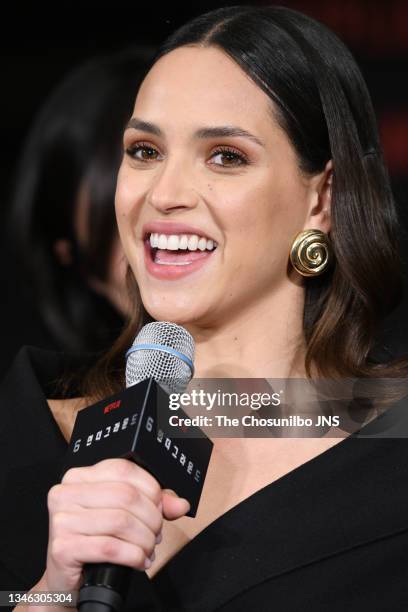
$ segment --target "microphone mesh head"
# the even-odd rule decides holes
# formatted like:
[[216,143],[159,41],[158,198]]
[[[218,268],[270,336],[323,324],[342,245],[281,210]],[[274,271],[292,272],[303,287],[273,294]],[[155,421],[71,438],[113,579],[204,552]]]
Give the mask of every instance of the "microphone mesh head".
[[193,337],[186,329],[174,323],[168,322],[153,322],[144,326],[137,335],[128,354],[126,365],[126,386],[129,387],[146,379],[152,377],[169,393],[175,392],[180,394],[188,385],[194,373],[193,363],[195,346]]

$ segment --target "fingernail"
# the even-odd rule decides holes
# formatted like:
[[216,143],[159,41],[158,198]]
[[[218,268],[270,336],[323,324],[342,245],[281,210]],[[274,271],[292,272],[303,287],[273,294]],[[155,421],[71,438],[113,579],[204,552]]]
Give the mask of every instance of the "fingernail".
[[144,565],[145,569],[147,569],[151,567],[152,563],[152,562],[148,557],[145,561]]
[[154,551],[150,557],[150,561],[153,562],[154,562],[154,561],[156,557],[155,558],[155,553]]
[[190,504],[187,499],[183,498],[179,498],[181,503],[182,501],[185,504],[186,508],[184,512],[187,513],[190,509]]
[[155,542],[156,544],[160,544],[162,540],[162,532],[160,532],[156,538]]
[[178,497],[177,493],[174,490],[170,489],[166,489],[166,493],[167,493],[175,497]]

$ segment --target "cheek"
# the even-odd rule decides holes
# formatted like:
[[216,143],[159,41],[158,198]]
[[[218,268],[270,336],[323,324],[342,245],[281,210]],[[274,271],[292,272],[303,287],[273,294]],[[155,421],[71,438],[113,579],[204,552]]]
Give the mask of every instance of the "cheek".
[[233,205],[225,207],[229,212],[229,216],[230,226],[234,228],[233,234],[241,241],[250,241],[256,249],[260,247],[268,237],[270,238],[275,232],[279,232],[279,226],[284,213],[284,208],[280,199],[274,191],[274,189],[266,186],[262,188],[242,190],[235,200]]
[[127,265],[127,259],[122,247],[119,237],[116,237],[113,245],[110,263],[109,266],[109,280],[112,285],[124,285],[124,282]]
[[[230,234],[234,245],[230,252],[233,256],[237,271],[244,269],[257,271],[257,276],[261,274],[269,275],[273,273],[286,274],[286,267],[292,240],[302,222],[301,209],[297,204],[299,200],[292,187],[280,188],[277,181],[268,181],[261,188],[249,190],[241,194],[240,203],[236,208],[230,207],[230,229],[234,229]],[[252,248],[247,248],[250,242]],[[246,257],[241,257],[244,252]]]
[[258,211],[255,215],[260,234],[266,239],[272,240],[276,244],[286,244],[303,225],[306,211],[306,199],[304,189],[293,177],[278,177],[278,179],[268,184],[266,188],[258,193],[254,203],[254,211]]
[[138,215],[141,205],[142,199],[142,195],[140,183],[137,182],[129,169],[122,164],[118,175],[115,198],[115,207],[118,226],[120,227],[129,222],[134,222]]
[[131,245],[134,240],[133,234],[135,225],[134,218],[136,214],[135,198],[131,191],[128,187],[128,183],[118,178],[118,180],[115,197],[115,208],[116,220],[120,241],[127,258],[130,258],[130,249]]

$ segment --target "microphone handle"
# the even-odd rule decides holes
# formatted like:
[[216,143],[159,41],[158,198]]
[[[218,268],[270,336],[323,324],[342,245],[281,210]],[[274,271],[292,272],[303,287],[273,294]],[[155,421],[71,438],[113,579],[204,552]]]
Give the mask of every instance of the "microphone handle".
[[80,589],[77,605],[77,609],[81,612],[120,612],[123,607],[125,598],[128,591],[133,570],[129,567],[107,563],[100,563],[96,564],[86,564],[83,569],[83,573],[84,581]]

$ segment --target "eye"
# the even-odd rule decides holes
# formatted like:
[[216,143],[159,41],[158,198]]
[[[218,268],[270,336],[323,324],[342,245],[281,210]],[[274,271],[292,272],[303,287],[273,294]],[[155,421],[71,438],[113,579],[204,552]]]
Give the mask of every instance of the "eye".
[[126,148],[125,153],[130,157],[138,161],[145,162],[153,161],[157,160],[156,154],[159,155],[158,150],[146,143],[137,143]]
[[[248,158],[241,153],[228,147],[219,147],[211,154],[211,159],[218,157],[221,162],[217,161],[212,163],[217,166],[224,167],[235,167],[249,164]],[[135,160],[143,162],[155,161],[160,159],[160,155],[156,148],[149,144],[144,142],[134,144],[125,149],[126,154]]]
[[249,163],[247,158],[241,153],[237,152],[237,151],[227,147],[218,147],[212,154],[211,158],[217,157],[220,159],[224,158],[225,163],[219,163],[217,162],[213,164],[223,167],[247,165]]

